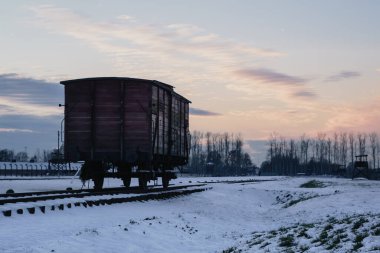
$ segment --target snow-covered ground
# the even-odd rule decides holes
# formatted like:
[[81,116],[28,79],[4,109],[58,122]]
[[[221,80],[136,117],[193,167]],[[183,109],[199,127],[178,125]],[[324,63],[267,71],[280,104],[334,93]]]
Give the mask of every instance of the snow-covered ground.
[[[376,181],[324,178],[257,177],[257,179],[270,179],[274,181],[230,184],[224,183],[210,184],[212,190],[167,200],[129,203],[88,208],[76,207],[62,211],[48,211],[44,214],[37,212],[33,215],[29,214],[0,217],[0,252],[192,252],[348,252],[354,249],[358,252],[380,252],[380,182]],[[76,179],[62,180],[0,181],[0,193],[12,187],[16,192],[35,190],[64,189],[68,187],[81,188],[81,182]],[[225,180],[221,178],[177,178],[174,183],[179,185],[211,180]],[[300,185],[313,179],[319,181],[318,188],[301,188]],[[105,186],[121,186],[121,180],[106,180]]]

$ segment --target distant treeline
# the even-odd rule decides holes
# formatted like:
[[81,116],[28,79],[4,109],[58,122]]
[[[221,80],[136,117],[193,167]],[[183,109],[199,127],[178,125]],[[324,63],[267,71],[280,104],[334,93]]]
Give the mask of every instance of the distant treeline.
[[277,134],[272,134],[268,141],[267,161],[265,161],[261,164],[260,173],[268,175],[295,175],[300,173],[320,175],[326,174],[333,175],[341,175],[343,176],[352,171],[356,155],[368,155],[369,168],[378,169],[380,164],[380,144],[377,132],[365,133],[353,133],[341,132],[334,133],[330,136],[325,133],[319,133],[314,138],[303,135],[297,139],[287,139]]
[[253,165],[250,155],[243,150],[243,137],[239,134],[235,135],[230,133],[222,133],[224,134],[207,132],[193,131],[191,135],[190,160],[188,165],[186,168],[186,172],[203,176],[207,175],[214,176],[243,175],[251,175],[256,173],[256,166]]
[[[13,150],[7,149],[0,149],[0,162],[47,162],[58,157],[57,154],[57,149],[40,151],[40,149],[36,150],[33,156],[29,156],[27,152],[26,151],[14,152]],[[63,151],[63,150],[62,149],[60,153],[62,157]]]

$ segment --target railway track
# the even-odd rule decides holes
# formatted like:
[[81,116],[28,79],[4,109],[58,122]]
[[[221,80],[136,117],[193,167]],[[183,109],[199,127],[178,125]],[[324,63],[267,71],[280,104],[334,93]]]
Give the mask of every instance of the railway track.
[[[249,179],[245,180],[216,180],[204,181],[200,181],[198,180],[193,183],[210,184],[224,183],[231,184],[248,183],[256,183],[260,182],[275,181],[274,179],[264,179],[260,180],[256,179]],[[192,181],[187,181],[190,183],[192,183]],[[178,182],[181,183],[183,182]]]
[[[53,199],[54,197],[61,198],[73,196],[99,195],[110,194],[118,194],[125,193],[123,194],[138,193],[142,193],[147,192],[141,189],[137,186],[129,187],[130,188],[122,187],[104,188],[103,190],[99,191],[92,189],[65,190],[44,191],[36,192],[11,193],[9,194],[0,194],[0,205],[1,205],[11,199],[29,199],[24,197],[38,198],[36,197],[41,196],[41,198],[49,196]],[[161,188],[159,188],[152,186],[150,186],[147,191],[156,191]],[[185,187],[184,185],[179,187]],[[175,187],[170,187],[173,188]]]
[[[18,193],[0,194],[0,205],[7,203],[6,199],[7,200],[25,197],[40,196],[54,195],[63,196],[60,198],[68,197],[73,194],[78,194],[82,193],[83,195],[90,194],[97,195],[95,194],[113,193],[117,194],[118,193],[144,193],[138,186],[128,187],[130,188],[121,187],[105,188],[101,191],[97,191],[93,189],[88,189],[66,190],[41,191],[26,192]],[[195,186],[198,184],[205,184],[226,183],[230,184],[245,183],[252,183],[270,181],[274,180],[265,180],[249,179],[247,180],[216,180],[202,181],[198,180],[193,182],[194,181],[186,181],[191,184],[194,183],[195,185],[176,186],[172,186],[171,188],[180,187],[184,187]],[[150,186],[149,190],[154,191],[159,188],[154,188],[154,186]],[[184,183],[181,180],[180,184]],[[160,187],[160,185],[157,186]]]
[[6,198],[0,198],[0,206],[2,205],[14,203],[22,203],[42,201],[51,200],[61,199],[76,198],[82,198],[92,196],[110,196],[124,194],[136,194],[153,193],[166,191],[170,191],[192,187],[197,187],[205,185],[203,184],[199,184],[195,185],[173,186],[167,189],[159,188],[149,188],[146,190],[142,190],[138,187],[124,188],[126,187],[108,188],[101,191],[96,191],[91,189],[83,190],[56,191],[38,192],[31,192],[15,194],[8,194]]
[[241,184],[261,182],[270,180],[265,180],[249,179],[247,180],[226,180],[186,181],[190,185],[171,186],[167,189],[155,187],[151,187],[146,190],[141,190],[138,186],[128,188],[122,187],[110,188],[106,188],[101,191],[96,191],[92,189],[68,190],[62,190],[18,193],[8,194],[0,194],[0,210],[6,218],[13,214],[22,214],[26,213],[33,214],[39,211],[44,214],[47,211],[52,211],[68,209],[74,207],[88,207],[138,201],[142,201],[157,200],[177,197],[207,190],[211,188],[206,186],[209,184],[216,184],[220,183],[235,184],[241,183]]
[[205,187],[205,184],[196,184],[198,185],[174,186],[170,187],[167,189],[157,188],[153,188],[143,191],[134,188],[130,189],[111,188],[100,192],[90,191],[74,193],[56,194],[51,194],[51,192],[46,192],[47,195],[43,195],[42,191],[37,193],[40,195],[34,196],[6,198],[0,200],[0,209],[4,217],[9,217],[13,214],[18,214],[18,215],[26,213],[33,214],[37,212],[45,213],[47,211],[54,211],[68,209],[75,207],[90,207],[104,205],[108,205],[131,202],[140,201],[160,200],[165,199],[188,195],[193,193],[200,192],[210,189],[210,188]]

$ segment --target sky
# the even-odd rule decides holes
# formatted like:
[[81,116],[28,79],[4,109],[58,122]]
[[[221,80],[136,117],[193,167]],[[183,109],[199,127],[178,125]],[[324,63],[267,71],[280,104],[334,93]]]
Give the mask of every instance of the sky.
[[286,137],[294,138],[305,134],[313,136],[320,132],[331,133],[335,131],[377,131],[380,121],[380,35],[378,31],[380,22],[380,0],[322,0],[318,1],[292,0],[275,1],[269,0],[214,0],[96,1],[92,0],[70,1],[6,1],[0,5],[0,147],[33,152],[36,148],[48,149],[57,147],[57,135],[63,116],[63,109],[57,105],[64,102],[63,87],[58,81],[87,77],[106,76],[131,77],[158,80],[174,86],[176,91],[192,101],[190,123],[191,130],[218,132],[241,133],[246,142],[246,148],[253,156],[253,161],[259,164],[264,157],[264,144],[271,133],[276,132]]

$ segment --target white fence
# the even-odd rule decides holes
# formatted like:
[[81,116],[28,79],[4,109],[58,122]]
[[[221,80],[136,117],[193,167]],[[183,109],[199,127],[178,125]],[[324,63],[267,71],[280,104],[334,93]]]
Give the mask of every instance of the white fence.
[[54,176],[65,175],[69,176],[74,175],[79,171],[82,165],[81,163],[59,163],[61,164],[53,163],[40,163],[18,162],[0,162],[0,176]]

